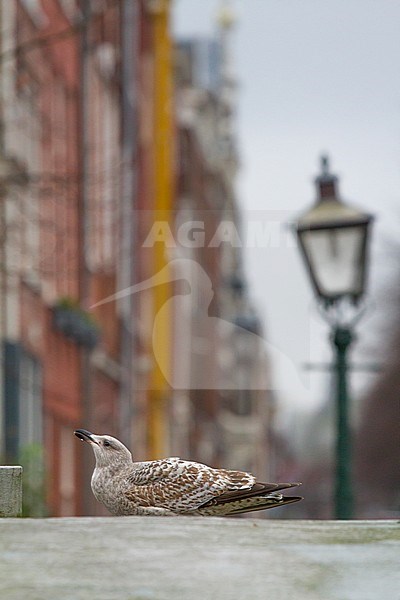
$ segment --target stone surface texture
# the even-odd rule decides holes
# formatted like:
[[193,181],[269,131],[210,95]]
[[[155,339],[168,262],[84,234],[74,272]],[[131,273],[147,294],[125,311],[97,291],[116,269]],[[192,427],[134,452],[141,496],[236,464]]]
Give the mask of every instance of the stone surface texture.
[[398,598],[400,587],[400,571],[398,563],[400,552],[400,525],[395,521],[290,521],[188,517],[112,517],[104,518],[15,519],[0,519],[0,597],[9,600],[53,600],[57,598],[76,600],[91,598],[98,600],[248,600],[288,600],[376,600],[383,597]]
[[0,466],[0,517],[17,517],[21,515],[22,511],[22,466]]

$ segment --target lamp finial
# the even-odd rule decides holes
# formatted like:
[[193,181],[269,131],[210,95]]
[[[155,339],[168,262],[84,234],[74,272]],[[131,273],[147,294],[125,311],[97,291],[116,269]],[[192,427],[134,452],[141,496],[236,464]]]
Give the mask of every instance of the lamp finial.
[[330,164],[329,157],[327,154],[322,154],[320,158],[321,169],[322,175],[326,176],[329,175],[330,168]]

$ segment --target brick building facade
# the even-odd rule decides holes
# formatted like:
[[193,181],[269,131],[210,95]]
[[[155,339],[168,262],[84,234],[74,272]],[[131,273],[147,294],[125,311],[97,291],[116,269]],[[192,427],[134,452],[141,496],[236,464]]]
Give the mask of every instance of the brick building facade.
[[[233,456],[244,467],[266,472],[266,425],[269,404],[264,391],[236,398],[215,383],[224,371],[235,372],[235,345],[228,335],[223,353],[212,340],[217,328],[203,329],[215,319],[233,323],[239,312],[251,313],[248,298],[231,282],[243,279],[241,253],[223,244],[193,248],[182,243],[168,248],[164,243],[145,244],[154,223],[162,222],[174,237],[190,211],[193,218],[204,219],[208,239],[225,218],[238,222],[233,180],[236,169],[235,142],[229,131],[230,105],[223,100],[229,89],[212,90],[199,81],[173,88],[173,59],[170,26],[171,3],[167,0],[17,0],[1,4],[0,201],[0,336],[1,340],[0,453],[10,462],[22,461],[29,481],[29,469],[38,468],[41,447],[44,451],[46,509],[51,515],[104,514],[89,490],[93,456],[71,435],[77,426],[118,436],[131,447],[137,460],[172,454],[226,465]],[[135,293],[91,308],[117,291],[136,285]],[[257,448],[257,460],[249,461],[244,448]],[[43,514],[43,508],[28,507],[30,514]],[[247,406],[242,416],[232,406]],[[211,377],[213,384],[203,385],[203,378]]]
[[43,444],[47,478],[46,491],[48,511],[56,516],[96,511],[88,490],[82,496],[83,479],[91,465],[82,470],[82,452],[72,435],[73,429],[84,422],[95,430],[111,430],[117,433],[121,383],[120,354],[120,319],[114,303],[89,314],[88,309],[93,303],[116,290],[118,273],[121,159],[120,132],[121,120],[119,76],[121,2],[94,3],[81,3],[44,0],[40,2],[13,2],[2,5],[2,36],[3,60],[1,73],[4,92],[2,107],[3,136],[2,159],[15,162],[16,175],[3,185],[5,200],[3,207],[7,235],[3,237],[2,251],[6,258],[2,273],[3,337],[3,429],[5,433],[2,450],[9,460],[16,460],[26,447]]

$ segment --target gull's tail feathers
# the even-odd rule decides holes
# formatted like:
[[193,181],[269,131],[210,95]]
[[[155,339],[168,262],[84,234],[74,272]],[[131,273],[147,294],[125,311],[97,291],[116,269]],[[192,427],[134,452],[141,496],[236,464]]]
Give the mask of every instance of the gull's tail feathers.
[[291,483],[269,484],[257,483],[249,490],[237,490],[223,494],[219,497],[212,500],[201,507],[196,512],[197,514],[211,516],[230,516],[282,506],[302,500],[302,497],[294,496],[285,496],[279,491],[300,485],[300,483]]

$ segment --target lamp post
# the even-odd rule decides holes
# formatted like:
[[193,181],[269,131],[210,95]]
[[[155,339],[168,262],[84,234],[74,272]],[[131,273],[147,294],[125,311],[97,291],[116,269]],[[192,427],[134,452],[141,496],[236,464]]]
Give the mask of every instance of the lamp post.
[[359,304],[365,290],[367,263],[367,255],[370,227],[374,217],[343,202],[338,195],[337,177],[330,173],[328,157],[322,156],[321,161],[321,174],[316,178],[317,196],[315,204],[299,217],[296,227],[296,231],[301,252],[310,276],[315,293],[332,328],[331,339],[335,353],[336,387],[337,391],[336,406],[337,439],[336,444],[335,509],[335,518],[340,519],[350,519],[353,515],[353,498],[351,482],[351,439],[348,414],[349,402],[347,379],[348,366],[347,353],[354,338],[353,329],[354,323],[344,320],[343,309],[348,304],[355,307]]

